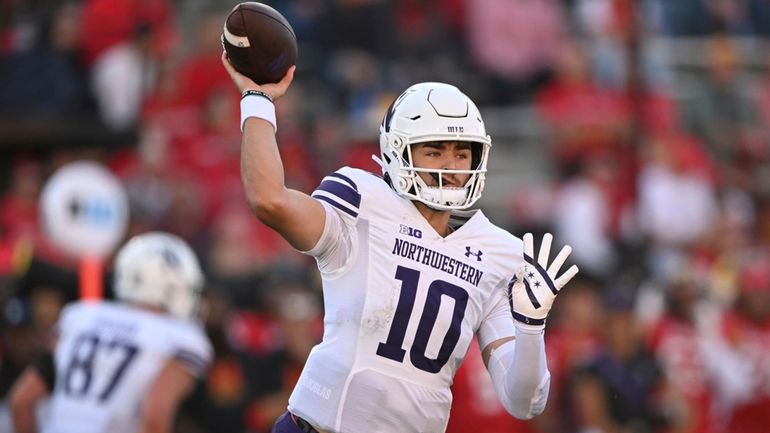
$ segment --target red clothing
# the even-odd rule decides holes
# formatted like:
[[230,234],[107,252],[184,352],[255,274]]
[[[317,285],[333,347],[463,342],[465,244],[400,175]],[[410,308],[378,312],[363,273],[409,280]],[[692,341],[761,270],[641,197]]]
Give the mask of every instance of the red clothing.
[[714,397],[712,385],[698,346],[699,337],[693,324],[665,315],[654,327],[651,332],[649,341],[651,349],[664,371],[667,383],[675,395],[682,400],[687,406],[688,419],[684,421],[689,427],[686,433],[715,433],[723,431],[717,415],[714,410]]
[[518,420],[507,413],[498,399],[488,372],[483,361],[475,338],[462,364],[455,376],[452,388],[453,399],[449,422],[446,433],[464,433],[468,432],[481,433],[528,433],[534,431],[528,422]]
[[207,98],[215,91],[220,91],[232,94],[236,94],[232,89],[232,83],[226,71],[222,66],[220,57],[217,55],[205,54],[188,58],[181,67],[178,74],[181,86],[181,91],[180,95],[182,103],[202,106]]
[[13,239],[22,237],[33,238],[37,236],[40,227],[38,209],[38,203],[15,197],[10,194],[5,197],[0,197],[0,232]]
[[258,355],[263,355],[277,351],[282,347],[283,343],[280,324],[275,320],[263,314],[244,311],[240,311],[231,315],[225,326],[225,330],[231,344],[238,350]]
[[592,332],[571,330],[567,324],[547,330],[545,340],[546,352],[548,356],[548,365],[551,376],[551,387],[549,401],[549,405],[559,401],[558,395],[565,393],[569,376],[575,368],[584,365],[589,361],[597,357],[603,348],[600,336]]
[[105,50],[113,46],[131,39],[139,24],[148,24],[153,30],[154,46],[156,50],[162,52],[170,48],[175,37],[175,29],[171,4],[165,0],[89,0],[84,3],[82,14],[81,45],[84,62],[89,66]]
[[481,68],[498,76],[521,79],[543,70],[549,69],[556,63],[562,43],[567,32],[567,26],[560,2],[552,0],[530,0],[522,1],[500,0],[478,0],[466,2],[467,11],[466,17],[469,51]]
[[599,88],[589,83],[566,83],[556,82],[540,92],[536,99],[536,106],[548,125],[556,131],[555,154],[562,163],[575,162],[587,157],[612,151],[618,151],[624,137],[621,133],[629,124],[631,109],[628,99],[618,92]]
[[0,263],[0,268],[10,269],[17,248],[25,242],[29,242],[34,251],[34,255],[40,258],[64,267],[72,267],[75,263],[75,258],[68,255],[59,247],[52,242],[42,229],[41,217],[37,202],[31,202],[25,199],[9,195],[0,199],[0,243],[5,245],[5,247],[0,246],[0,257]]
[[752,322],[737,314],[725,321],[725,327],[728,338],[739,352],[749,359],[752,367],[752,382],[754,386],[751,399],[735,408],[729,422],[727,431],[745,433],[766,433],[770,424],[770,318],[763,323]]

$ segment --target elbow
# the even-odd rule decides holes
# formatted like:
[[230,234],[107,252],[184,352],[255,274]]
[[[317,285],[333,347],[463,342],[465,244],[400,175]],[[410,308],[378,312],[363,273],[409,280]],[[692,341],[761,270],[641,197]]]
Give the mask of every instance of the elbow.
[[253,214],[263,223],[270,225],[271,221],[275,221],[280,219],[284,212],[287,201],[281,194],[268,195],[264,194],[260,195],[254,194],[247,194],[247,203]]
[[505,408],[508,413],[512,416],[520,420],[529,420],[540,414],[543,411],[537,412],[531,407],[529,407],[529,404],[508,404]]
[[525,413],[509,412],[512,416],[520,420],[525,421],[533,419],[537,414]]
[[512,416],[520,420],[530,420],[539,415],[544,411],[546,401],[530,399],[521,399],[519,400],[513,400],[504,405],[505,410]]
[[526,392],[512,396],[508,395],[504,402],[504,407],[509,414],[518,419],[525,420],[531,419],[539,415],[544,411],[548,401],[550,384],[550,374],[548,374],[538,387],[533,387],[531,392]]

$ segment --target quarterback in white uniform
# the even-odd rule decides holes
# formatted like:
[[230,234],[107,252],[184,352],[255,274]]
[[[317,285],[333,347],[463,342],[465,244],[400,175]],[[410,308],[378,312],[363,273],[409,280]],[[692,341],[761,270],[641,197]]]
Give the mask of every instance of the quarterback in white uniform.
[[523,241],[495,226],[479,211],[466,211],[481,195],[491,141],[475,104],[455,87],[440,83],[420,83],[409,88],[391,105],[380,128],[382,177],[347,167],[327,176],[311,196],[286,188],[275,136],[276,124],[272,99],[282,96],[293,79],[293,67],[280,83],[259,86],[233,69],[223,53],[223,63],[243,95],[241,106],[243,135],[241,169],[247,199],[257,217],[285,237],[297,249],[315,257],[322,275],[325,312],[323,341],[313,349],[289,401],[288,411],[275,424],[272,432],[393,432],[444,432],[449,416],[452,380],[475,333],[500,400],[512,415],[528,419],[544,410],[550,377],[546,366],[543,339],[544,320],[559,289],[577,273],[576,266],[555,277],[571,250],[567,247],[547,266],[551,237],[546,235],[536,262],[530,234]]
[[185,242],[175,236],[157,232],[138,236],[127,243],[117,256],[115,290],[119,302],[76,302],[65,307],[60,317],[50,377],[46,368],[28,369],[14,387],[11,403],[17,433],[34,432],[36,427],[30,423],[35,403],[50,390],[50,410],[40,429],[44,433],[113,433],[170,432],[177,405],[192,389],[196,378],[204,374],[211,361],[212,349],[200,323],[196,320],[203,277],[195,255]]

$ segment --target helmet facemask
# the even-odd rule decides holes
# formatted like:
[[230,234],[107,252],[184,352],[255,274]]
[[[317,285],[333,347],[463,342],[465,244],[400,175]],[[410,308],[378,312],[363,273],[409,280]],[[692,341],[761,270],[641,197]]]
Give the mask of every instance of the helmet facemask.
[[[381,163],[385,179],[400,196],[421,202],[436,210],[457,210],[470,208],[480,197],[483,191],[488,153],[491,146],[491,141],[485,130],[483,122],[475,104],[455,87],[440,83],[422,83],[410,87],[391,105],[380,128]],[[471,168],[467,170],[431,169],[413,166],[412,145],[426,142],[470,142],[472,155]],[[463,187],[445,187],[442,176],[448,174],[466,174],[470,176]],[[429,186],[418,173],[427,173],[437,181],[438,186]]]

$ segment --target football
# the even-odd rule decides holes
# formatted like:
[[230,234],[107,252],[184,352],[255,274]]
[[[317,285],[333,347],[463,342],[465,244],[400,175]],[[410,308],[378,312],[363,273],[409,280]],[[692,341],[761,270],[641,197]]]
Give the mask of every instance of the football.
[[237,71],[250,78],[257,84],[276,83],[284,76],[289,67],[296,63],[297,53],[297,43],[295,34],[289,22],[276,10],[262,3],[256,2],[244,2],[235,6],[228,15],[223,28],[222,43],[232,65]]

